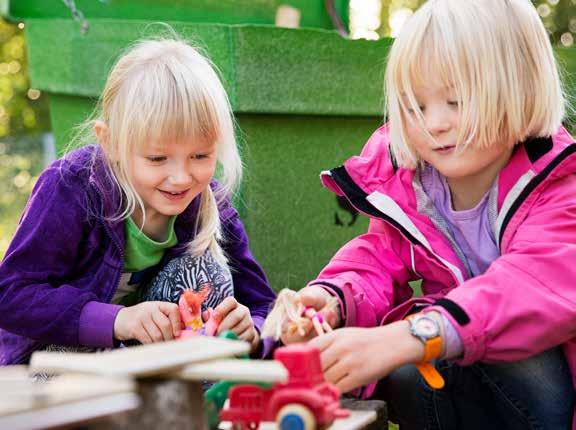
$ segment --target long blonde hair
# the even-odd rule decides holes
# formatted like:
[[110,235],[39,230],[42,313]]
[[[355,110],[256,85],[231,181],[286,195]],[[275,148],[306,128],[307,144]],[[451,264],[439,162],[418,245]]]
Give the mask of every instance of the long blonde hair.
[[77,144],[83,144],[95,138],[91,131],[96,120],[102,120],[107,126],[107,136],[101,143],[112,178],[122,191],[123,205],[108,219],[119,220],[129,218],[138,206],[145,218],[144,204],[130,180],[129,160],[138,146],[150,141],[182,140],[189,138],[215,142],[219,175],[219,186],[214,193],[209,185],[201,194],[195,237],[189,244],[189,252],[197,257],[209,249],[218,261],[227,262],[219,243],[222,237],[218,205],[221,200],[232,196],[240,182],[242,174],[242,164],[237,147],[230,103],[215,68],[205,56],[184,41],[171,39],[139,40],[119,58],[109,75],[95,111],[90,119],[82,125]]
[[529,0],[429,0],[408,21],[395,41],[389,55],[385,79],[386,111],[390,121],[391,145],[392,152],[400,166],[414,169],[419,161],[408,140],[406,122],[413,121],[432,139],[425,129],[423,114],[414,95],[414,86],[426,82],[432,72],[446,87],[453,87],[459,99],[460,127],[457,144],[462,149],[468,145],[485,148],[495,144],[512,145],[529,137],[550,136],[560,127],[565,111],[565,100],[556,63],[547,33],[535,9]]

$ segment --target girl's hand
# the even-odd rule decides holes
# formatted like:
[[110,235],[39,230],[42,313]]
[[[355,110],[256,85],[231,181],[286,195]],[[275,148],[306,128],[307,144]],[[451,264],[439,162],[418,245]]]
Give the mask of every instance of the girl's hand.
[[221,316],[221,321],[218,327],[217,334],[218,335],[227,330],[234,332],[239,339],[251,343],[252,351],[256,350],[260,340],[258,332],[256,329],[248,308],[240,303],[233,297],[227,297],[213,311]]
[[[321,313],[324,318],[332,328],[339,327],[341,318],[338,306],[332,311],[325,313],[323,309],[332,297],[330,293],[322,287],[316,286],[310,286],[302,289],[295,295],[295,300],[299,301],[302,305],[310,307]],[[292,322],[287,321],[282,329],[281,341],[286,345],[293,343],[304,342],[313,338],[316,334],[312,322],[309,320],[302,324],[304,335],[296,331],[287,330]]]
[[145,302],[132,306],[122,308],[117,315],[114,324],[114,338],[120,341],[135,339],[144,344],[171,340],[179,336],[182,329],[182,324],[177,305],[173,303],[156,301]]
[[343,393],[376,381],[384,377],[397,368],[403,365],[420,361],[424,354],[424,346],[421,341],[410,334],[408,321],[400,321],[385,326],[370,328],[344,328],[312,339],[308,345],[320,348],[322,367],[326,379],[337,386]]

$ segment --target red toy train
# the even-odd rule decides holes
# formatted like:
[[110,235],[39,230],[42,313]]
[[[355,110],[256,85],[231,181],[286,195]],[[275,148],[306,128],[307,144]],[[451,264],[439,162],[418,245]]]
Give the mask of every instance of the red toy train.
[[274,358],[285,366],[289,374],[287,383],[278,383],[269,389],[254,385],[237,385],[231,388],[229,394],[229,404],[220,413],[220,420],[232,422],[235,430],[257,430],[261,421],[276,421],[280,430],[309,430],[328,427],[337,418],[344,418],[349,416],[349,411],[340,407],[340,392],[335,386],[325,381],[321,367],[319,350],[303,344],[298,344],[279,348],[275,351]]

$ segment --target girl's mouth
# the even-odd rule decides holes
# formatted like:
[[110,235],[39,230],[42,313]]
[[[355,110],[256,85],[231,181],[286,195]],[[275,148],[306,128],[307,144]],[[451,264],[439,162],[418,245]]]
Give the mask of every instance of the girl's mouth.
[[452,152],[455,148],[454,144],[450,146],[446,146],[434,149],[435,152],[442,154],[446,154]]
[[188,191],[188,190],[181,191],[177,192],[173,192],[169,191],[159,190],[161,194],[169,200],[174,201],[176,201],[184,199]]

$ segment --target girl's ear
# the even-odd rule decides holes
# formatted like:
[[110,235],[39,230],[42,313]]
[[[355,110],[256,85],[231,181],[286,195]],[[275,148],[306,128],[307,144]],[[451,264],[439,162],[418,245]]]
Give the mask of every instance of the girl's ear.
[[96,120],[94,124],[94,132],[97,138],[99,144],[105,149],[108,147],[108,138],[109,134],[108,131],[108,127],[106,123],[100,120]]

